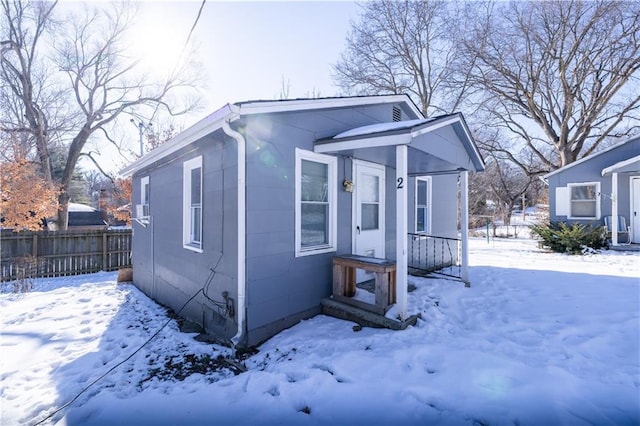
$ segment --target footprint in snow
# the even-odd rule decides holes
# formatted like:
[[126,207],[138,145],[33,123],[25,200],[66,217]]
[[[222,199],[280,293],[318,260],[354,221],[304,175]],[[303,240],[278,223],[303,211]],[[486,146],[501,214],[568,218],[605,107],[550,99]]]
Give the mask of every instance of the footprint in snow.
[[318,369],[322,371],[324,371],[328,373],[339,383],[349,383],[349,380],[345,379],[345,378],[335,374],[335,372],[327,366],[325,365],[313,365],[312,368]]

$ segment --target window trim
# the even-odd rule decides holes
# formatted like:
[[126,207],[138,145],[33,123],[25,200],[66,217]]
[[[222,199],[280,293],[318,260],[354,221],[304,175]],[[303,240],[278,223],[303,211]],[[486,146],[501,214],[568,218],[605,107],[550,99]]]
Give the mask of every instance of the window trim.
[[[204,177],[202,167],[202,155],[183,162],[183,248],[197,252],[202,253],[203,241],[203,187]],[[200,174],[200,241],[192,241],[191,236],[192,219],[191,212],[191,189],[192,185],[191,178],[191,171],[199,168],[201,169]]]
[[[414,229],[416,234],[431,234],[432,226],[432,177],[430,176],[415,177],[415,186],[414,197],[415,195],[414,208],[415,213],[414,222]],[[426,182],[427,186],[427,196],[426,205],[427,213],[426,224],[426,228],[423,232],[418,230],[418,208],[425,205],[418,205],[418,181],[422,181]]]
[[[569,209],[567,217],[568,219],[579,220],[597,220],[601,218],[601,209],[600,194],[601,190],[600,186],[601,182],[595,181],[593,182],[583,182],[569,183],[567,184],[568,192],[568,197]],[[573,210],[572,187],[580,187],[582,186],[595,186],[595,200],[596,205],[595,212],[595,216],[573,216]]]
[[[295,229],[295,256],[299,257],[337,251],[337,158],[333,156],[322,154],[296,148],[295,153]],[[303,160],[326,164],[328,167],[328,198],[329,208],[328,243],[318,246],[302,248],[301,219],[302,202],[301,198],[302,184],[301,180]]]
[[[140,188],[141,192],[140,199],[140,204],[144,207],[142,207],[143,213],[143,217],[150,217],[150,181],[149,176],[143,176],[140,181]],[[149,189],[149,193],[147,195],[147,191],[144,190],[146,185]],[[146,206],[146,210],[145,208],[144,206]]]

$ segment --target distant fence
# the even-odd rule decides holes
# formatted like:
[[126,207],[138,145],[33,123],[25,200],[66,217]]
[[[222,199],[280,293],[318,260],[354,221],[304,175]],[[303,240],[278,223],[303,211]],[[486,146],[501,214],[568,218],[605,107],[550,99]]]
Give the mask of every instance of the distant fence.
[[20,232],[16,233],[9,230],[0,230],[0,249],[1,253],[0,264],[1,274],[0,281],[9,281],[24,277],[50,277],[74,275],[104,271],[112,271],[131,266],[131,241],[132,231],[128,229],[113,230],[41,232]]

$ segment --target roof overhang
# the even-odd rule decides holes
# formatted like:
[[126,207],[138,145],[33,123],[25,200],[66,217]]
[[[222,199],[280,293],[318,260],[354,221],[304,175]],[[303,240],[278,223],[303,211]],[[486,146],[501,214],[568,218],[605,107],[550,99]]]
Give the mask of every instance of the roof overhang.
[[316,141],[314,151],[320,153],[339,154],[387,165],[395,165],[395,146],[407,145],[409,150],[408,161],[408,175],[421,175],[465,171],[484,171],[484,162],[473,140],[462,114],[457,113],[434,118],[378,124],[350,130],[329,138]]
[[123,177],[131,176],[136,172],[182,149],[201,138],[221,128],[224,121],[232,122],[243,116],[261,114],[317,110],[335,108],[354,107],[378,104],[401,104],[417,117],[422,117],[422,113],[413,102],[408,95],[388,95],[300,99],[269,101],[251,101],[228,104],[217,110],[154,150],[145,155],[120,171]]
[[549,179],[548,178],[557,174],[565,171],[604,154],[628,143],[631,143],[635,140],[639,138],[639,136],[634,136],[616,143],[615,144],[595,153],[589,155],[573,162],[567,165],[550,172],[542,176],[545,182]]
[[637,155],[626,160],[616,163],[611,166],[607,167],[602,170],[602,176],[606,176],[615,173],[640,172],[640,155]]

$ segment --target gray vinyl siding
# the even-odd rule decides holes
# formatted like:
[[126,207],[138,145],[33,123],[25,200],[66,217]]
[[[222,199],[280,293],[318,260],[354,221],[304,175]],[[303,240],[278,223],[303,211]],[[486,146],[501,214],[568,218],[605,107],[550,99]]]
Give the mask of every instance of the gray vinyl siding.
[[[449,238],[457,238],[458,234],[458,219],[456,214],[458,206],[458,196],[457,192],[458,180],[458,173],[435,175],[430,176],[431,180],[431,230],[430,235]],[[415,198],[416,190],[416,178],[412,176],[409,180],[408,205],[408,227],[410,233],[416,233],[416,202]]]
[[458,238],[458,173],[452,174],[438,175],[432,176],[432,235],[447,238]]
[[[241,346],[253,346],[301,320],[319,313],[321,299],[332,294],[332,259],[335,254],[352,253],[352,195],[343,190],[342,183],[345,178],[352,179],[352,160],[343,156],[337,156],[337,251],[333,252],[295,257],[295,148],[313,151],[314,141],[357,127],[392,120],[392,104],[242,116],[230,125],[246,139],[246,328]],[[166,159],[137,172],[134,177],[134,204],[140,201],[139,182],[143,176],[150,176],[150,206],[155,234],[152,251],[151,229],[134,225],[134,279],[138,287],[161,303],[177,310],[194,294],[205,285],[209,271],[222,255],[210,292],[212,298],[222,300],[221,291],[227,291],[237,307],[237,159],[236,142],[219,130]],[[184,161],[203,154],[203,254],[182,248],[182,169]],[[228,339],[236,333],[237,312],[233,319],[224,319],[200,295],[180,314],[205,326],[208,332]],[[386,227],[386,255],[395,259],[395,170],[387,166]],[[411,111],[404,109],[402,119],[417,119]]]
[[[261,125],[260,116],[247,122],[247,314],[248,344],[253,345],[302,319],[320,313],[320,299],[331,294],[332,260],[334,252],[295,257],[295,148],[312,151],[315,134],[286,124],[276,120],[270,122],[268,134]],[[350,201],[344,191],[338,190],[338,251],[351,252],[350,228],[351,220]],[[343,181],[344,159],[339,157],[337,186]],[[264,130],[259,135],[254,129]]]
[[[140,178],[149,175],[151,224],[146,228],[134,223],[133,254],[134,282],[146,294],[176,311],[199,290],[204,288],[211,269],[215,268],[215,274],[207,295],[216,301],[223,301],[222,292],[227,291],[237,306],[237,152],[235,144],[228,140],[224,143],[221,134],[215,140],[211,135],[189,147],[189,152],[182,152],[169,162],[135,173],[133,184],[133,194],[134,204],[140,201]],[[202,209],[203,215],[202,254],[183,248],[183,163],[202,154],[203,190]],[[203,326],[214,335],[228,339],[237,333],[237,313],[231,318],[225,318],[219,314],[219,309],[199,295],[183,309],[181,315]],[[150,232],[154,232],[153,240]]]
[[[593,155],[589,159],[560,171],[548,177],[549,191],[550,219],[553,222],[563,221],[572,223],[576,222],[584,224],[596,224],[603,225],[603,217],[611,214],[612,176],[601,176],[603,169],[640,154],[640,137],[636,139],[605,152]],[[556,197],[556,188],[565,187],[569,184],[582,183],[600,182],[600,206],[601,212],[600,217],[594,220],[585,220],[569,219],[564,215],[556,215],[557,202]],[[624,216],[628,225],[630,222],[630,186],[629,177],[639,173],[618,173],[618,214]]]

